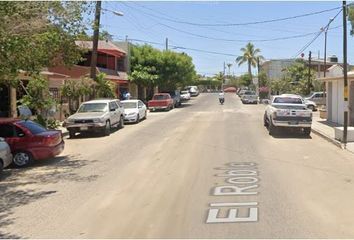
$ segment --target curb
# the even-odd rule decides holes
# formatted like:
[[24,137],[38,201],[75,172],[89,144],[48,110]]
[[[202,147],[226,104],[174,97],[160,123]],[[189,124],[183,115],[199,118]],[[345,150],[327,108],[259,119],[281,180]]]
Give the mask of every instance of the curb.
[[344,149],[344,147],[341,142],[337,141],[339,140],[334,139],[318,130],[313,128],[311,128],[311,131],[315,134],[321,137],[331,143],[342,149]]

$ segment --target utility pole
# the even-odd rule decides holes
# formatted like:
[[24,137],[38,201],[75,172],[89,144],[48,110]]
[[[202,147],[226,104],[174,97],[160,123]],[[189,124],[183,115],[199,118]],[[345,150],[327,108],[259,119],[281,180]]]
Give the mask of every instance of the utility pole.
[[166,46],[165,47],[166,52],[168,49],[168,38],[166,38],[165,43]]
[[342,4],[343,12],[343,67],[344,87],[344,120],[343,137],[342,141],[346,148],[347,138],[348,118],[348,89],[347,68],[347,19],[346,21],[347,13],[347,8],[346,1],[343,1],[343,6]]
[[312,52],[310,50],[309,52],[309,57],[308,62],[309,60],[308,69],[308,95],[311,91],[311,56]]
[[92,48],[91,65],[90,77],[95,80],[96,78],[96,72],[97,58],[97,54],[99,35],[100,16],[101,14],[101,1],[96,1],[95,17],[94,24],[93,44]]

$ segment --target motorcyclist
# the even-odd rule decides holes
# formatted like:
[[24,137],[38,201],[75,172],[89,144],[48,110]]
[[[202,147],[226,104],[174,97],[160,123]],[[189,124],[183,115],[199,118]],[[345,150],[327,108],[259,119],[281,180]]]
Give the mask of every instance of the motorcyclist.
[[222,103],[225,101],[224,95],[224,91],[222,89],[219,94],[219,102]]

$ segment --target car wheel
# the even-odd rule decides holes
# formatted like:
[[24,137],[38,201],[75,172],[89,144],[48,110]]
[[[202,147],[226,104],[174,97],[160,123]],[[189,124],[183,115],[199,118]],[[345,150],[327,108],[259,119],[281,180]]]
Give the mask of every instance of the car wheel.
[[1,159],[0,162],[0,175],[3,170],[4,166],[4,165]]
[[309,128],[304,128],[304,135],[306,136],[310,136],[311,132],[311,127],[307,127]]
[[120,118],[120,121],[118,127],[120,129],[124,128],[124,119],[122,115]]
[[271,119],[270,118],[268,125],[269,136],[270,135],[274,135],[276,130],[276,128],[273,124]]
[[69,130],[69,136],[71,139],[76,137],[75,136],[76,132],[72,130]]
[[138,113],[137,118],[135,122],[136,124],[140,122],[140,115]]
[[106,124],[103,130],[103,135],[105,136],[109,136],[111,131],[111,128],[110,121],[106,121]]
[[264,119],[263,117],[264,122],[264,126],[267,127],[268,125],[267,121],[266,114],[264,114]]
[[29,152],[23,151],[19,151],[15,153],[13,157],[13,164],[17,167],[25,167],[29,165],[33,162],[33,158],[31,154]]

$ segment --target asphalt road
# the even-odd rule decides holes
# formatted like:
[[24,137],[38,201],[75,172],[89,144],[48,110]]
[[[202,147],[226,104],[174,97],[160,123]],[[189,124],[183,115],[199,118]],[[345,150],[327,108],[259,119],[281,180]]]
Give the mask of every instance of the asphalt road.
[[28,169],[7,169],[0,182],[0,236],[8,238],[16,237],[27,238],[354,238],[354,155],[341,150],[315,135],[305,138],[298,134],[288,133],[273,137],[269,135],[262,123],[264,105],[243,105],[235,95],[227,94],[225,105],[219,105],[216,94],[202,94],[183,107],[169,112],[149,113],[148,119],[136,125],[128,125],[106,137],[83,136],[75,139],[66,139],[66,149],[60,157],[38,163]]

